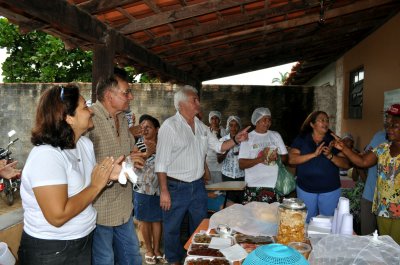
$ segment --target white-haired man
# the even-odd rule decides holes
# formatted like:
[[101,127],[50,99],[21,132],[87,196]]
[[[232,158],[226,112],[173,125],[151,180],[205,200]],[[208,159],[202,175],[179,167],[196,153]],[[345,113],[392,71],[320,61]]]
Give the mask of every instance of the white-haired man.
[[196,116],[200,111],[200,102],[196,89],[190,86],[185,86],[174,95],[174,103],[177,113],[165,121],[160,128],[158,136],[156,163],[155,169],[158,176],[160,187],[160,205],[163,210],[164,245],[166,257],[170,264],[180,264],[185,254],[180,243],[180,229],[182,221],[186,212],[189,214],[189,231],[191,234],[200,223],[207,215],[207,195],[202,177],[204,173],[204,164],[207,151],[210,148],[218,152],[223,152],[231,148],[238,143],[247,139],[247,128],[239,133],[232,139],[224,142],[220,142],[204,123],[199,120]]

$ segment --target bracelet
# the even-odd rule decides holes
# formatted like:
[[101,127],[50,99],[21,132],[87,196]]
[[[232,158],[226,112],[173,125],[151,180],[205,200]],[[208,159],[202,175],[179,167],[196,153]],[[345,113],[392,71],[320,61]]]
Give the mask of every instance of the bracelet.
[[236,146],[237,145],[239,144],[236,140],[234,136],[232,139]]
[[332,160],[334,156],[332,152],[331,155],[332,156],[328,159],[331,161]]

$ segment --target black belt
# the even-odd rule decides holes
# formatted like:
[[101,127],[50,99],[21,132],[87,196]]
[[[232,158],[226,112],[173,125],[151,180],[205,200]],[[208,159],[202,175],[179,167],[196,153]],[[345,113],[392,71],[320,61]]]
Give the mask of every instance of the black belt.
[[167,176],[167,180],[169,181],[181,183],[191,183],[189,182],[180,180],[169,176]]

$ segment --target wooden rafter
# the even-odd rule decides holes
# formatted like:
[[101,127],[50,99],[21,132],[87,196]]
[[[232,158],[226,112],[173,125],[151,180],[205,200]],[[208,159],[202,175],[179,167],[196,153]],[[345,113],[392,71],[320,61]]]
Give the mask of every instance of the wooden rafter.
[[120,32],[124,34],[128,34],[150,28],[173,22],[190,18],[233,7],[242,5],[248,3],[254,2],[256,0],[211,0],[206,2],[187,6],[182,7],[178,10],[167,11],[157,15],[151,16],[141,19],[137,20],[137,22],[128,24],[119,29]]
[[[313,14],[298,18],[290,19],[284,21],[266,25],[259,27],[242,30],[230,34],[226,34],[221,36],[211,37],[204,40],[200,40],[192,43],[191,47],[177,47],[173,49],[169,49],[161,55],[167,58],[170,54],[175,56],[179,54],[191,51],[209,48],[215,46],[225,44],[258,35],[260,33],[266,34],[276,32],[278,32],[283,29],[287,29],[304,26],[313,23],[318,23],[320,17],[319,14]],[[325,13],[326,20],[331,19],[339,16],[343,16],[351,13],[373,8],[378,1],[382,4],[390,1],[388,0],[377,0],[375,1],[359,1],[351,5],[329,10]]]
[[[173,66],[167,64],[157,56],[138,45],[128,38],[97,20],[92,16],[73,5],[68,4],[66,1],[28,0],[24,1],[0,0],[0,3],[5,3],[11,6],[24,10],[28,10],[32,16],[37,17],[55,27],[76,35],[83,39],[96,45],[105,44],[107,39],[110,35],[115,36],[116,49],[116,53],[124,53],[128,57],[150,68],[158,71],[168,77],[177,77],[181,82],[194,85],[200,82]],[[44,8],[48,12],[43,12]]]

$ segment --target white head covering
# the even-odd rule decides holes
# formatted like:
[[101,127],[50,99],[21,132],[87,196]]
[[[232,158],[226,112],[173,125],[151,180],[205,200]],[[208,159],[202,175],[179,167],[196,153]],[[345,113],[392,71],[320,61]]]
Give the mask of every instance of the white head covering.
[[219,119],[221,123],[221,113],[218,111],[210,111],[209,116],[209,123],[211,123],[211,118],[215,116],[217,116]]
[[349,132],[347,132],[342,136],[342,140],[348,138],[353,141],[354,141],[353,135]]
[[241,126],[241,121],[239,117],[237,116],[231,115],[233,116],[229,116],[227,120],[226,130],[229,134],[230,129],[229,131],[229,123],[233,120],[234,120],[238,123],[239,127],[239,129],[240,129],[242,125]]
[[254,110],[252,115],[251,117],[251,121],[253,125],[257,125],[256,124],[263,116],[267,116],[271,117],[271,113],[269,109],[267,108],[261,107]]

